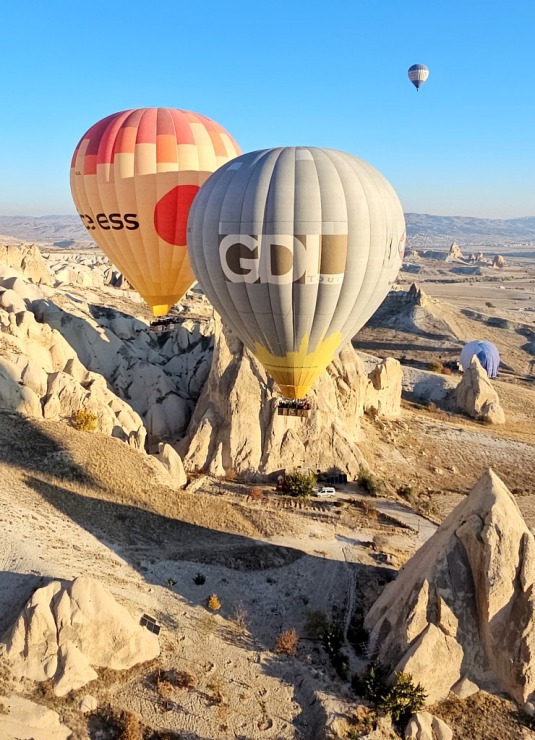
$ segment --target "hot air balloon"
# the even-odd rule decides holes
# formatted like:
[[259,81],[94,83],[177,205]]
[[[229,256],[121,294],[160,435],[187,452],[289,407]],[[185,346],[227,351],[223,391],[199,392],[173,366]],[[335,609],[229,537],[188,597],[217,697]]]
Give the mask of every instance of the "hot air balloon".
[[287,147],[246,153],[221,168],[206,181],[191,207],[188,223],[188,246],[192,268],[202,289],[222,318],[255,355],[288,399],[302,399],[330,362],[380,305],[399,272],[405,247],[405,223],[401,205],[390,183],[373,167],[353,155],[334,150],[311,147]]
[[429,69],[425,65],[419,64],[415,64],[410,67],[408,71],[408,75],[409,79],[418,91],[427,79],[429,75]]
[[240,153],[238,146],[224,128],[207,117],[187,111],[165,108],[144,108],[115,113],[100,121],[90,128],[77,145],[72,160],[70,177],[73,198],[82,221],[95,241],[145,300],[155,316],[164,316],[195,282],[187,254],[186,229],[190,205],[200,187],[211,173]]
[[499,352],[495,344],[486,340],[475,340],[466,344],[461,352],[460,363],[463,370],[468,368],[474,356],[476,355],[486,373],[490,379],[498,376],[498,370],[500,362],[500,357]]

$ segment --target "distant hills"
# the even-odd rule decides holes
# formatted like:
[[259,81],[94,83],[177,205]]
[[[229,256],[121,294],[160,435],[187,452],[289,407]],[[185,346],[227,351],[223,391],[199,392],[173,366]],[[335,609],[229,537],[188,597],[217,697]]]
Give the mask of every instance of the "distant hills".
[[[449,246],[455,240],[462,246],[498,247],[500,244],[524,246],[535,244],[535,216],[515,219],[484,219],[471,217],[445,216],[411,213],[406,213],[408,241],[410,246],[431,247]],[[24,241],[58,247],[71,248],[90,247],[93,243],[77,215],[51,215],[38,217],[26,216],[0,216],[0,235]]]
[[456,241],[465,246],[499,246],[499,244],[516,245],[526,245],[535,243],[535,217],[530,217],[511,219],[486,219],[471,217],[449,216],[441,216],[412,213],[405,213],[409,243],[413,246],[421,245],[428,246],[450,245],[452,241]]

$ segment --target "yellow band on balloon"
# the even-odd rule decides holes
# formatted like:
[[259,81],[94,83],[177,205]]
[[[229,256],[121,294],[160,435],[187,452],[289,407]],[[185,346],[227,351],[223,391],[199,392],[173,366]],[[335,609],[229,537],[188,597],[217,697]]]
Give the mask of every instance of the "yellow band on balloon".
[[260,344],[256,342],[254,354],[270,376],[274,379],[285,397],[292,399],[304,398],[316,380],[331,362],[335,353],[342,341],[341,333],[336,332],[324,340],[320,340],[313,352],[308,354],[309,336],[305,335],[298,350],[289,352],[284,356],[276,356]]

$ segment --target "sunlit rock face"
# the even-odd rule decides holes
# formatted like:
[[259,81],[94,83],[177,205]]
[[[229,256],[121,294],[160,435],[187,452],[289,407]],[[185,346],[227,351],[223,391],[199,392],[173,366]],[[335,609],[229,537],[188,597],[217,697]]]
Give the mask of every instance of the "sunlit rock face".
[[381,364],[372,381],[368,376],[363,364],[351,346],[347,346],[317,381],[307,398],[311,406],[310,414],[305,418],[278,415],[277,408],[280,397],[275,385],[255,358],[232,333],[223,329],[218,320],[213,360],[209,376],[194,413],[186,436],[179,446],[186,468],[202,469],[216,475],[222,475],[232,469],[239,473],[256,472],[267,474],[281,469],[302,466],[313,470],[335,468],[352,476],[357,474],[363,459],[358,447],[360,435],[359,420],[367,407],[373,406],[380,414],[391,415],[398,413],[401,394],[401,369],[397,361],[391,360]]
[[494,472],[489,470],[480,479],[467,497],[450,515],[437,531],[403,567],[396,580],[387,586],[366,617],[365,626],[370,632],[370,648],[380,661],[396,671],[405,670],[426,687],[429,704],[445,697],[463,679],[506,692],[530,709],[535,693],[535,539],[527,527],[512,495]]

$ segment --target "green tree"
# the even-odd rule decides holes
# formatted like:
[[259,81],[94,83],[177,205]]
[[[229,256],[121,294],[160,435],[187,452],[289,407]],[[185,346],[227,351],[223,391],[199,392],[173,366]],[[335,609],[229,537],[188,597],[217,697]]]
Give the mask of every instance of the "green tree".
[[310,471],[306,472],[301,472],[298,468],[285,474],[285,488],[286,492],[293,496],[309,496],[313,494],[316,481],[316,475]]

